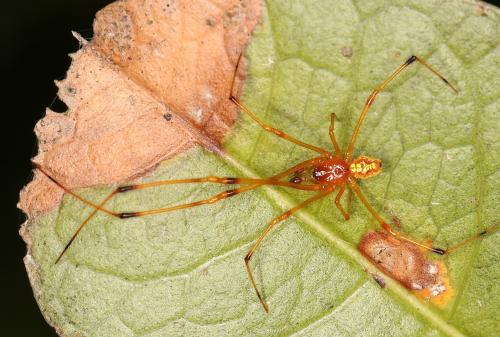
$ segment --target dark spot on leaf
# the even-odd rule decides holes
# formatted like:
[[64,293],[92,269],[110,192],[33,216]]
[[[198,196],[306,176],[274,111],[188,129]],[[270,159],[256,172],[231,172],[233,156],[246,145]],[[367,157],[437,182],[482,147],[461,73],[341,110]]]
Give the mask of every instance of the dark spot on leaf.
[[212,18],[207,18],[206,20],[206,24],[211,27],[215,26],[216,25],[216,21]]
[[352,47],[351,47],[346,46],[341,48],[341,53],[344,57],[349,58],[351,58],[353,54],[353,50]]

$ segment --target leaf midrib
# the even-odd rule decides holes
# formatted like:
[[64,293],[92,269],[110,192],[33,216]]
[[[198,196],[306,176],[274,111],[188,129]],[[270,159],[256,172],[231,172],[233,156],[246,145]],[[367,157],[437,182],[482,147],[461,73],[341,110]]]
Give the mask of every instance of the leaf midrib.
[[[308,211],[303,209],[295,213],[295,217],[299,219],[317,232],[319,236],[326,239],[337,247],[340,251],[353,259],[363,268],[369,272],[374,273],[380,271],[356,249],[350,244],[339,237],[327,226],[323,224],[314,216]],[[402,285],[392,279],[388,279],[388,285],[387,289],[410,305],[424,317],[435,324],[439,329],[450,336],[464,336],[461,332],[433,312],[405,289]],[[289,209],[297,204],[291,198],[267,186],[262,186],[263,193],[269,200],[277,202],[279,201]],[[229,164],[240,172],[249,177],[256,178],[262,178],[249,168],[227,153],[223,153],[221,157]],[[269,18],[269,22],[274,52],[279,57],[279,52],[276,47],[272,18],[269,14],[266,0],[263,16]],[[359,66],[359,62],[360,56],[353,58],[352,74],[357,73]],[[358,91],[360,84],[353,75],[353,90]],[[363,39],[364,29],[361,29],[361,36],[357,36],[355,43],[360,44]],[[258,137],[260,138],[264,131],[260,131]],[[273,82],[275,72],[273,70]],[[350,111],[353,112],[352,105]]]
[[[337,236],[327,225],[322,223],[309,211],[303,209],[294,214],[294,216],[310,227],[317,233],[319,237],[325,239],[336,247],[341,252],[352,259],[369,273],[377,273],[381,271],[375,266],[355,248],[351,244]],[[443,332],[450,336],[457,337],[466,337],[462,333],[434,312],[429,306],[424,304],[399,283],[391,278],[388,278],[386,289],[413,308],[415,312],[419,312],[422,316],[432,323]],[[295,206],[296,202],[289,197],[268,186],[261,187],[263,193],[269,200],[274,202],[279,205],[283,205],[288,208]],[[246,176],[257,179],[262,178],[249,168],[227,153],[221,155],[225,162]]]
[[[337,236],[331,229],[331,226],[322,223],[310,212],[306,210],[302,210],[294,214],[296,217],[315,231],[319,237],[325,239],[330,243],[334,245],[344,254],[352,259],[368,272],[373,273],[380,272],[377,268],[355,248],[351,244]],[[447,322],[433,311],[429,306],[424,304],[395,280],[388,278],[386,290],[390,292],[407,304],[436,327],[448,335],[454,337],[465,336],[452,325]],[[262,178],[249,168],[223,150],[215,144],[213,140],[197,127],[193,125],[193,122],[183,117],[180,113],[174,112],[177,118],[181,120],[183,126],[196,140],[203,147],[217,154],[227,163],[247,177],[256,178]],[[284,205],[287,209],[295,206],[296,202],[290,197],[267,186],[262,186],[263,194],[268,200],[273,201],[279,205]],[[320,320],[336,311],[338,307],[345,303],[345,299],[340,305],[333,309],[328,313],[317,318],[316,321]],[[146,90],[150,96],[152,100],[164,104],[159,98],[154,96],[151,92]],[[216,256],[211,259],[201,264],[200,266],[210,262],[211,260],[220,258]],[[353,63],[353,73],[356,72],[357,63]],[[298,331],[290,333],[291,337]],[[354,81],[355,91],[357,81]],[[272,32],[271,35],[274,41],[274,35]],[[359,42],[362,37],[356,40]],[[274,50],[278,55],[278,50]],[[122,69],[125,74],[127,72]],[[222,256],[226,255],[226,251]],[[267,11],[267,8],[262,9]]]

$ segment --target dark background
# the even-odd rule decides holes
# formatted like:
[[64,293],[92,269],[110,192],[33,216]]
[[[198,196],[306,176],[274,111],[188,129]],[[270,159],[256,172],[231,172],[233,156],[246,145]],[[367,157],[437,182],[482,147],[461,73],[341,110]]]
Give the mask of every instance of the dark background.
[[7,271],[2,264],[1,283],[1,336],[18,336],[57,337],[53,328],[46,323],[34,299],[22,259],[26,252],[26,246],[18,234],[19,226],[25,219],[23,213],[16,208],[19,191],[32,177],[30,159],[37,152],[35,136],[32,131],[36,122],[43,116],[47,106],[58,112],[66,111],[66,106],[56,99],[55,79],[63,79],[70,64],[68,54],[78,50],[79,44],[71,34],[72,30],[79,32],[82,36],[88,39],[92,38],[92,23],[96,12],[113,1],[109,0],[19,0],[15,1],[2,1],[0,20],[2,45],[0,65],[1,69],[2,97],[0,108],[0,124],[3,131],[2,144],[4,148],[1,167],[7,170],[3,175],[5,184],[2,193],[2,213],[9,215],[2,224],[2,260],[7,260]]
[[[56,88],[53,79],[63,79],[70,64],[68,54],[76,51],[79,46],[71,34],[72,30],[79,32],[84,38],[90,39],[92,35],[92,22],[96,12],[112,1],[97,0],[18,0],[2,3],[0,18],[1,31],[0,35],[2,47],[0,57],[2,92],[0,123],[3,131],[2,136],[4,150],[0,167],[5,169],[2,193],[2,213],[9,215],[2,225],[2,258],[7,260],[7,270],[3,269],[1,275],[2,288],[1,315],[2,322],[1,326],[2,335],[15,336],[57,336],[53,329],[45,322],[34,299],[22,260],[26,250],[25,244],[18,234],[19,226],[25,219],[23,214],[16,207],[19,191],[31,178],[31,169],[30,158],[36,154],[36,140],[32,131],[36,122],[43,116],[46,106],[57,112],[65,112],[66,106],[56,98]],[[499,1],[489,1],[498,6]]]

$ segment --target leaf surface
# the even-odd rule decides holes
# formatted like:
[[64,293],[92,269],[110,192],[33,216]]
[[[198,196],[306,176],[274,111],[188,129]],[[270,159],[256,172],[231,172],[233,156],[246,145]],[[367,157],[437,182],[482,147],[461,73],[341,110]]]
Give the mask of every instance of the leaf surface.
[[[26,259],[38,301],[46,318],[65,336],[388,336],[494,336],[499,329],[499,233],[492,234],[445,258],[455,296],[443,309],[422,301],[386,276],[387,288],[380,288],[366,271],[377,271],[355,248],[362,235],[378,226],[360,202],[354,201],[351,221],[344,221],[330,197],[316,203],[272,231],[252,260],[257,282],[272,310],[265,316],[246,275],[243,259],[251,244],[271,219],[309,195],[278,188],[264,188],[211,205],[149,217],[115,220],[101,213],[84,229],[61,263],[54,266],[55,258],[79,224],[92,210],[66,196],[59,209],[32,222],[24,235],[32,240],[31,253]],[[396,216],[402,221],[402,231],[419,240],[431,240],[439,247],[452,246],[498,221],[500,150],[499,11],[489,6],[483,14],[472,5],[461,1],[288,1],[267,1],[262,20],[247,51],[249,72],[242,101],[264,121],[305,141],[331,150],[328,134],[329,112],[337,113],[336,133],[341,147],[345,147],[367,95],[411,54],[418,54],[442,72],[461,91],[457,96],[426,70],[414,65],[380,95],[362,128],[354,153],[382,158],[385,172],[360,184],[375,208],[386,218]],[[225,138],[223,156],[196,147],[161,164],[153,175],[140,181],[213,175],[267,177],[315,154],[267,133],[245,116],[240,116],[235,128]],[[188,184],[136,191],[117,196],[107,206],[120,212],[150,209],[202,199],[224,190],[219,186]],[[99,203],[114,187],[79,189],[84,196]]]

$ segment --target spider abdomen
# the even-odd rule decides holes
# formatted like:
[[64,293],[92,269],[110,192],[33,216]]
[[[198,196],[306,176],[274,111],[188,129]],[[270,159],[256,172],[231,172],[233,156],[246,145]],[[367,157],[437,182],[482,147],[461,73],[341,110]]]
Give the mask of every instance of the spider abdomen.
[[358,179],[364,179],[372,177],[378,175],[382,170],[382,164],[380,159],[370,157],[366,156],[360,156],[353,161],[350,165],[350,170],[353,176]]

